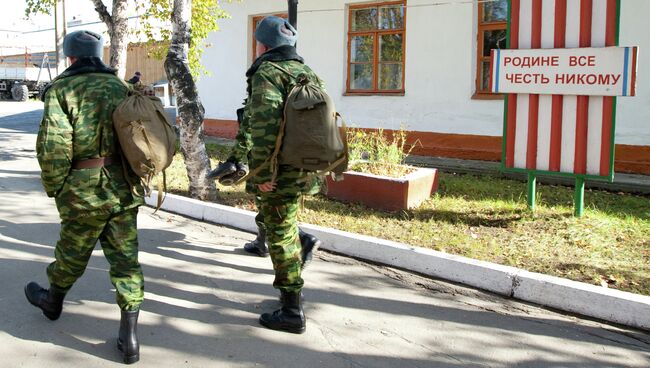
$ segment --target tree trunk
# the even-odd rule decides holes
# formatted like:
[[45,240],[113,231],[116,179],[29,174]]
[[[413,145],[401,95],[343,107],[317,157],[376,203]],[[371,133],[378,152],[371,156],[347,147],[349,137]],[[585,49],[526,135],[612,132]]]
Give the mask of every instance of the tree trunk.
[[128,32],[127,0],[113,0],[113,5],[112,16],[113,22],[112,27],[109,27],[110,43],[110,66],[114,68],[118,69],[118,78],[125,79],[127,58]]
[[189,180],[190,197],[205,200],[216,198],[216,187],[214,181],[208,180],[206,176],[210,169],[210,163],[204,143],[204,135],[202,126],[204,114],[204,109],[200,101],[195,83],[190,71],[188,57],[190,39],[191,5],[191,0],[174,0],[172,19],[173,30],[171,42],[164,64],[167,76],[176,95],[180,125],[181,151],[183,155]]
[[110,56],[109,65],[114,68],[118,69],[118,75],[121,79],[125,79],[127,57],[128,35],[128,19],[127,14],[128,0],[113,0],[112,14],[109,14],[106,7],[101,0],[92,0],[96,10],[101,20],[106,24],[110,40]]

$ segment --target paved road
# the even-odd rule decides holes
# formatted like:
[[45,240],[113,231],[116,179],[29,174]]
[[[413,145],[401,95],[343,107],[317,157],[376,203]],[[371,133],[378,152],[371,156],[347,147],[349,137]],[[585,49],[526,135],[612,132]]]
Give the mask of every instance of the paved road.
[[[650,367],[650,338],[649,334],[564,315],[482,292],[322,252],[305,273],[308,329],[304,335],[293,335],[267,330],[257,325],[258,314],[278,307],[277,294],[272,288],[271,260],[246,255],[240,247],[254,235],[143,208],[139,216],[140,258],[146,276],[146,300],[141,314],[140,337],[142,346],[140,367],[551,367]],[[51,260],[60,224],[52,201],[43,194],[33,148],[41,107],[38,103],[23,104],[0,102],[0,280],[0,367],[121,367],[115,345],[119,314],[107,273],[107,263],[98,247],[93,254],[88,269],[67,296],[62,317],[54,323],[46,319],[24,299],[22,288],[29,280],[46,281],[44,269]]]

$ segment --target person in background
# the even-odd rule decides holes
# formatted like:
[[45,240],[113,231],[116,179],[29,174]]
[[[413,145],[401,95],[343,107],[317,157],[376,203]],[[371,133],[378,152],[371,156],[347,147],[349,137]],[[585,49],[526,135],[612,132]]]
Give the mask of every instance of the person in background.
[[139,83],[141,79],[142,74],[138,71],[136,71],[133,77],[128,80],[127,82],[134,85]]

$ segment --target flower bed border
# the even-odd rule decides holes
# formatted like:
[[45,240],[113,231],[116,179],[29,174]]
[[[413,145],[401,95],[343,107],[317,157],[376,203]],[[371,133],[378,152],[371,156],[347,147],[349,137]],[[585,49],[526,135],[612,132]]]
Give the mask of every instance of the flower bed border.
[[437,191],[439,180],[438,170],[427,168],[413,168],[416,170],[400,178],[393,178],[371,174],[352,171],[343,172],[343,181],[334,181],[331,177],[327,176],[327,197],[345,202],[360,203],[372,208],[389,211],[399,211],[417,207]]

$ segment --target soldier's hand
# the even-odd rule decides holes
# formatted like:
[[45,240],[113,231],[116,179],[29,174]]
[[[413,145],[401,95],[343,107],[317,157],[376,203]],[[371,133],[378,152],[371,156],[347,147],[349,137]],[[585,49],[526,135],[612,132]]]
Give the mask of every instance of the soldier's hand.
[[261,192],[270,192],[276,189],[276,183],[274,182],[267,182],[265,183],[256,185]]

